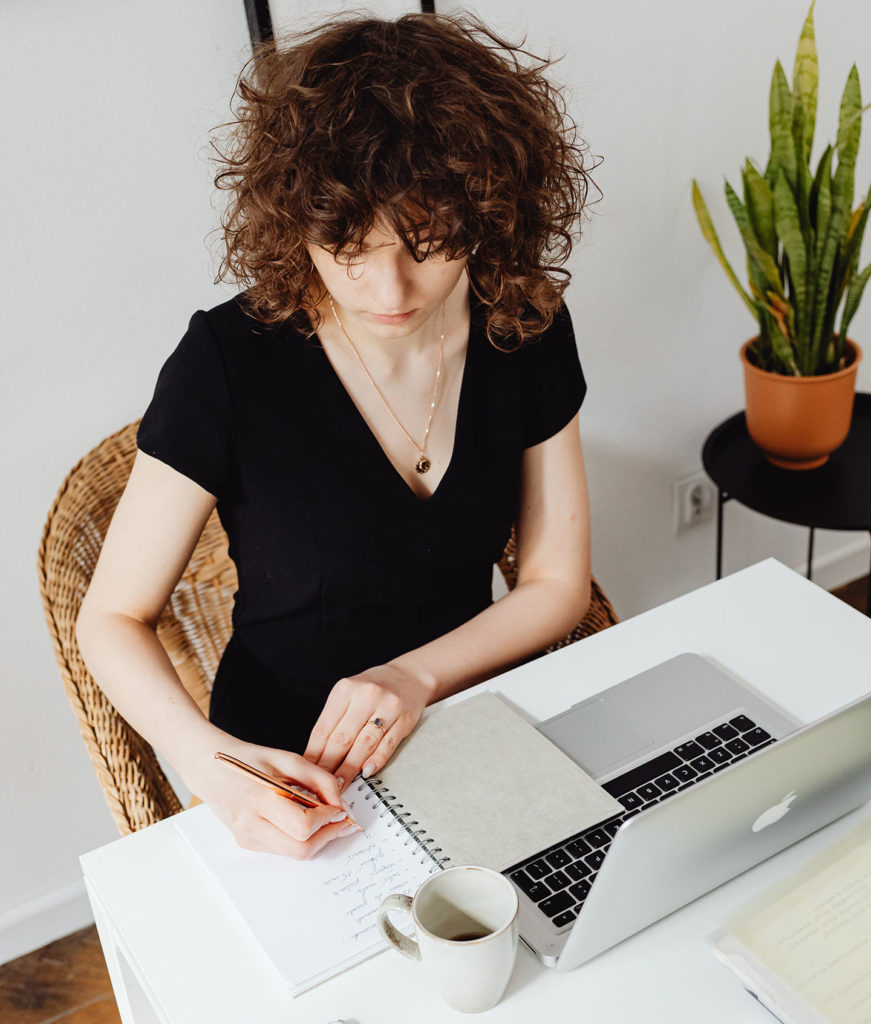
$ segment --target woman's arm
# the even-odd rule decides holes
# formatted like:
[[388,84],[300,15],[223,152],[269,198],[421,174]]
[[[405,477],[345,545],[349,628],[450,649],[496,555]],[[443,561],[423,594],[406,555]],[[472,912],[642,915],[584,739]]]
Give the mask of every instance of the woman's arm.
[[[425,706],[511,667],[569,633],[583,618],[590,600],[589,501],[576,415],[562,430],[548,440],[524,451],[519,509],[516,527],[519,571],[515,589],[458,628],[387,663],[336,683],[312,732],[305,756],[321,766],[335,772],[345,785],[361,770],[368,776],[380,770],[418,720]],[[371,724],[374,717],[383,720],[384,730]]]
[[[310,856],[349,824],[335,823],[340,797],[334,777],[295,754],[241,742],[208,722],[182,684],[156,634],[157,622],[190,557],[203,528],[217,501],[213,495],[160,461],[140,452],[111,524],[77,623],[77,640],[90,672],[123,717],[172,763],[191,790],[208,803],[231,828],[241,845],[302,858]],[[300,782],[334,806],[307,811],[294,803],[231,772],[213,758],[220,749],[265,770]]]

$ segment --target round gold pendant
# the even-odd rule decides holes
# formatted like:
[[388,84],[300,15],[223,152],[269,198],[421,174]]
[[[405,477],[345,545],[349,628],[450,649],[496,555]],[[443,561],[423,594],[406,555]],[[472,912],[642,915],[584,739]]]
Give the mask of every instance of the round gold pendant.
[[430,470],[431,465],[430,461],[425,456],[421,455],[418,460],[415,466],[416,473],[423,474]]

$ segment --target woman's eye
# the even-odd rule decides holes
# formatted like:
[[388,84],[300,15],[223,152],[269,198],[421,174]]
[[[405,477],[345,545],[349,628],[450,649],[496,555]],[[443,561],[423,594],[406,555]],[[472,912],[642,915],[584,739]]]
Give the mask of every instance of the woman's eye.
[[336,262],[344,266],[352,266],[362,263],[365,257],[364,253],[357,251],[340,251],[335,254],[334,258]]

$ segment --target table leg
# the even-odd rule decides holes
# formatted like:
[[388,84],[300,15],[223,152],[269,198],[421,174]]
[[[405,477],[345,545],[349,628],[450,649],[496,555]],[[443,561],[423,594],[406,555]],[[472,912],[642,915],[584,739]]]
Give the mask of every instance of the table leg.
[[719,580],[722,576],[722,547],[723,525],[723,506],[728,497],[722,489],[718,488],[717,515],[716,556],[716,579]]
[[110,914],[86,879],[86,885],[107,967],[122,1024],[166,1024],[166,1018],[158,1008],[155,997],[145,989],[133,970],[126,956],[120,936],[116,932]]
[[809,532],[808,554],[807,559],[807,579],[812,580],[812,564],[814,540],[814,527],[810,527]]

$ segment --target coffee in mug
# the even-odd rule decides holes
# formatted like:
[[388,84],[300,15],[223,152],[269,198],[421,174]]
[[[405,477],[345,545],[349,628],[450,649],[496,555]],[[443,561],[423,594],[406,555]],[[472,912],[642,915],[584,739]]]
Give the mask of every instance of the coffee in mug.
[[[408,958],[420,961],[450,1006],[464,1012],[481,1012],[495,1006],[503,995],[514,965],[518,935],[517,925],[518,899],[512,884],[500,874],[487,868],[462,866],[446,869],[431,876],[421,885],[413,899],[396,893],[383,899],[379,913],[378,926],[386,940]],[[416,941],[400,933],[387,918],[392,910],[410,914],[415,925]]]

